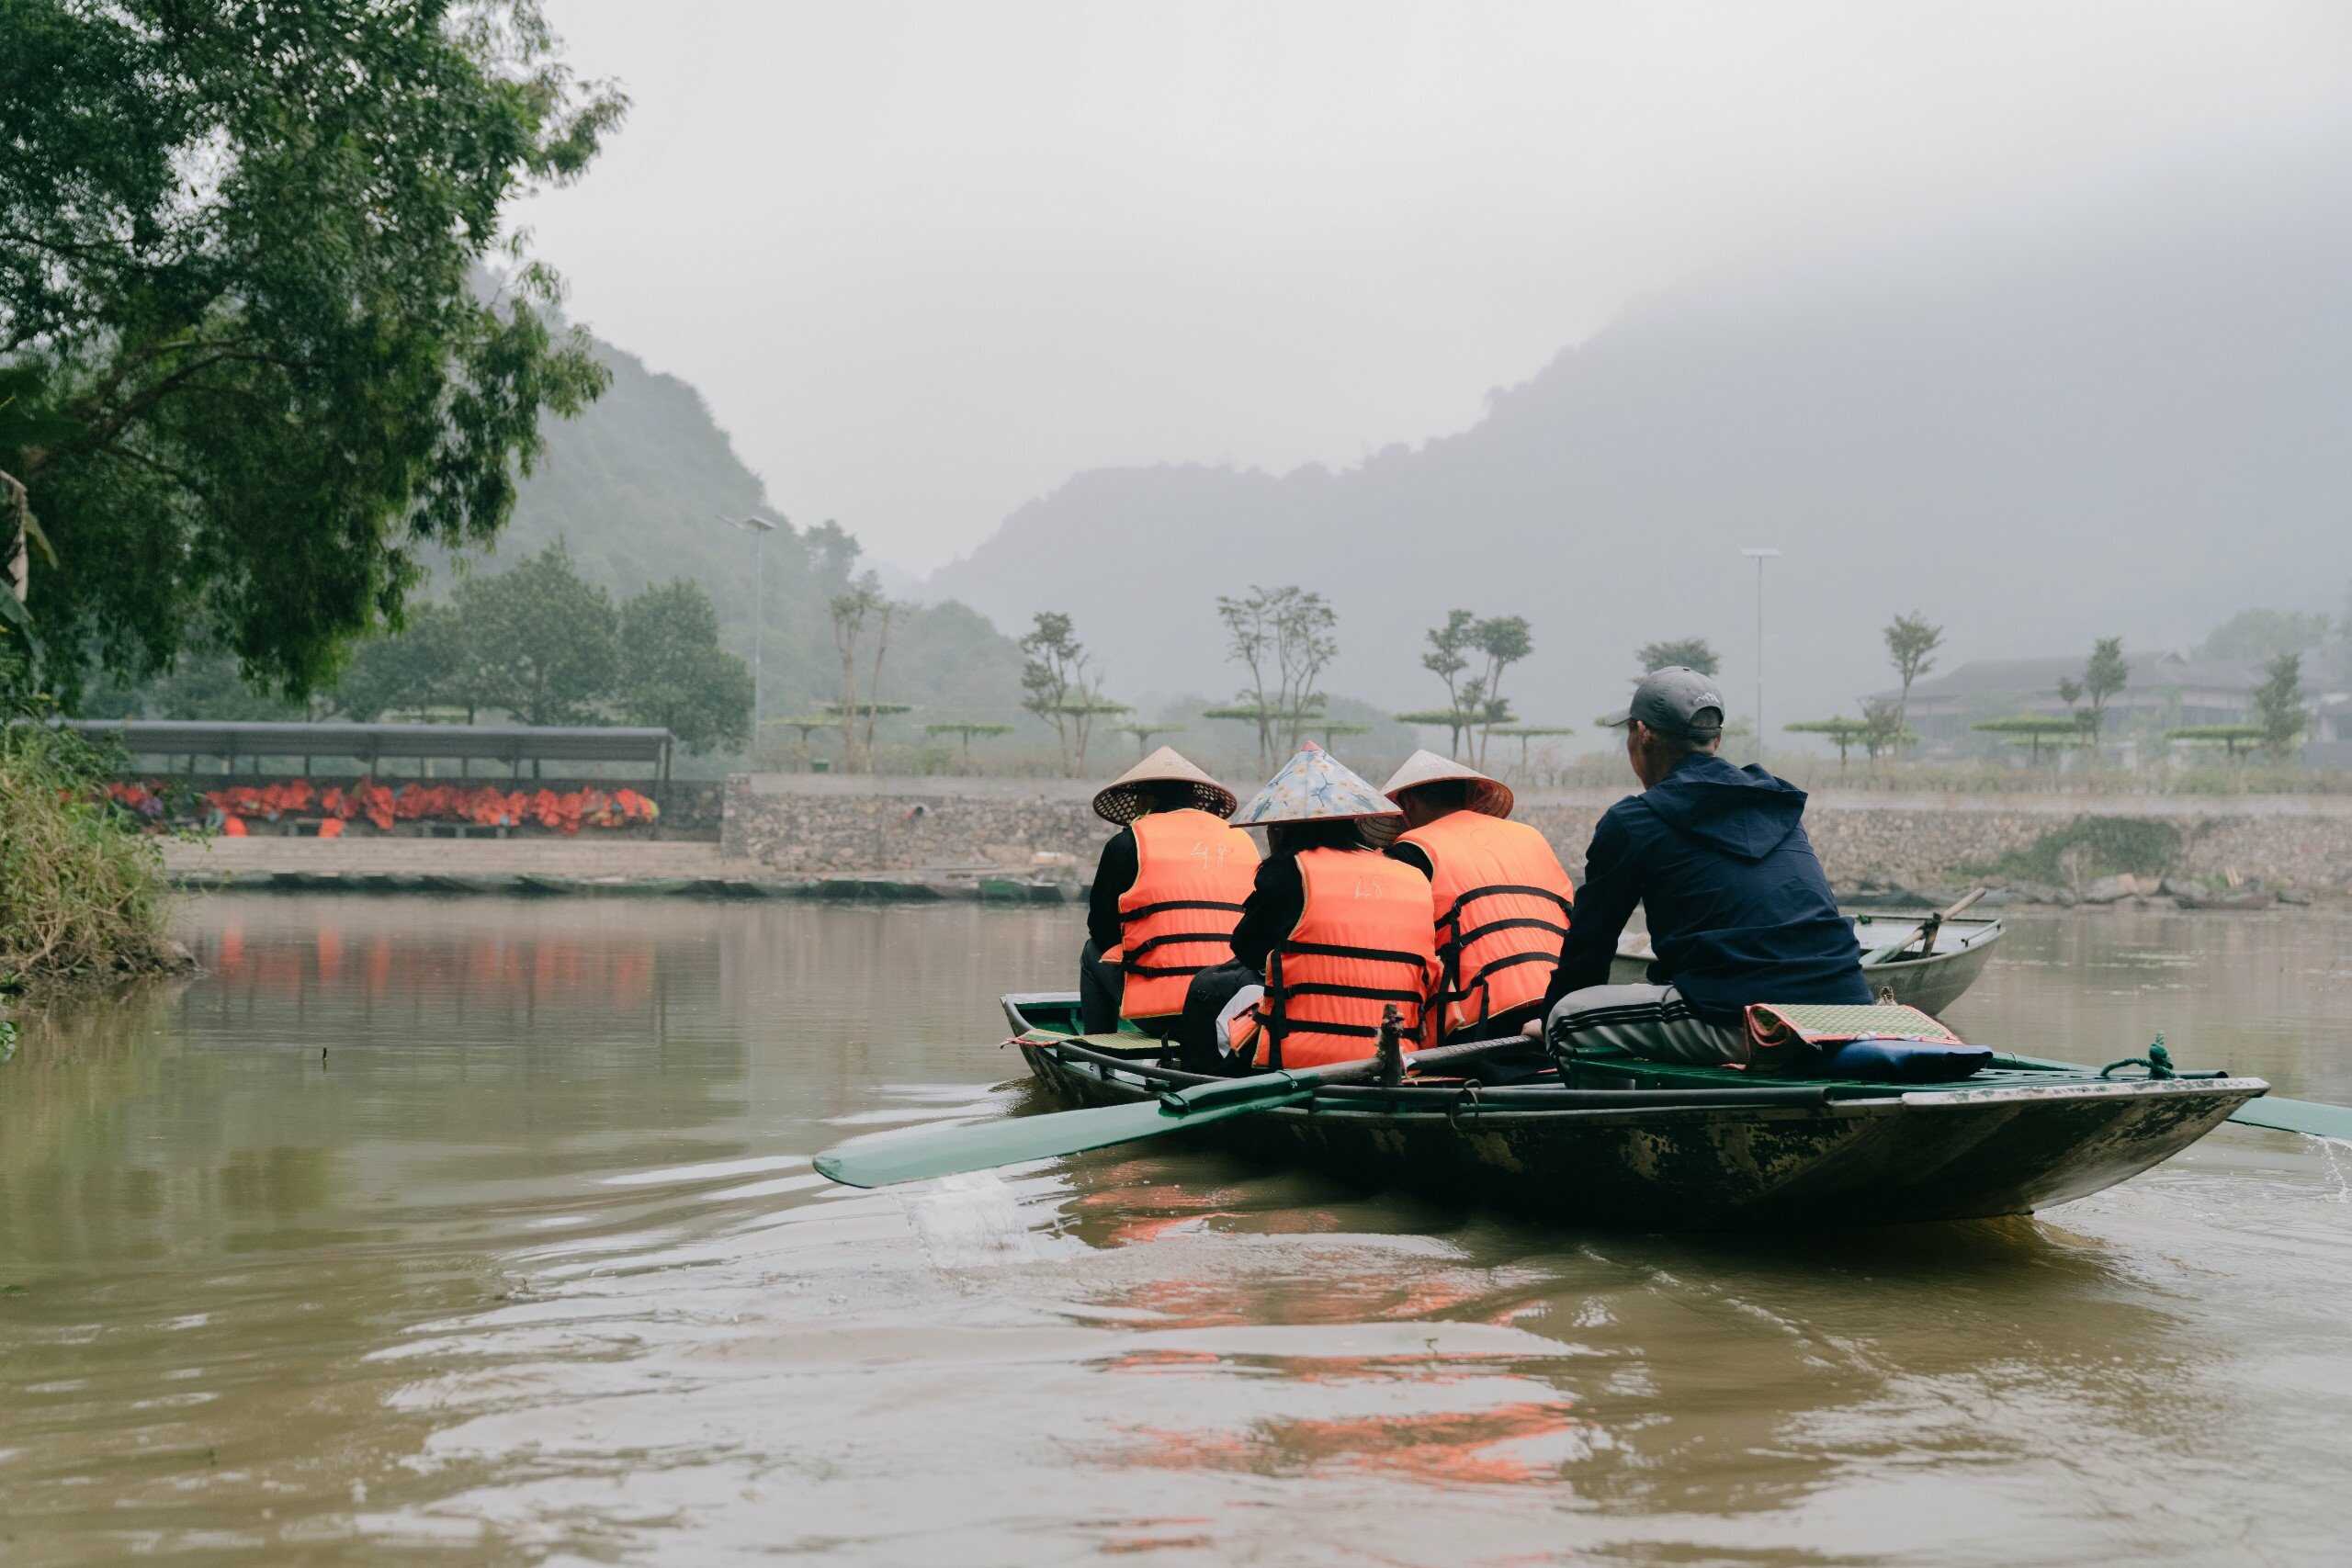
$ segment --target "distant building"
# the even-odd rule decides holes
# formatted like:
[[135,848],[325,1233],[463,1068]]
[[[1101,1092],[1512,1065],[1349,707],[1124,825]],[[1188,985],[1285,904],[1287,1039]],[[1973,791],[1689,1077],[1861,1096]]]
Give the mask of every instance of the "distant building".
[[[1907,711],[1907,727],[1921,738],[1921,749],[1931,753],[1988,749],[1989,737],[1973,732],[1975,722],[2018,715],[2066,716],[2072,711],[2057,694],[2061,679],[2082,680],[2086,657],[2065,657],[1972,660],[1912,686]],[[2128,683],[2108,703],[2105,732],[2109,738],[2186,726],[2253,723],[2254,694],[2266,677],[2259,663],[2194,659],[2178,652],[2127,654]],[[1899,692],[1891,689],[1872,694],[1869,700],[1896,701]]]

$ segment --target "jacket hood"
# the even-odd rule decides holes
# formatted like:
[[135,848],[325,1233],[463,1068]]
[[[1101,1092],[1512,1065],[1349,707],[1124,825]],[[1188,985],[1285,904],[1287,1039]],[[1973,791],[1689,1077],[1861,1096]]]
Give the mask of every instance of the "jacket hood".
[[1741,861],[1757,863],[1771,853],[1798,826],[1807,797],[1805,792],[1767,773],[1759,766],[1736,767],[1714,754],[1684,758],[1667,777],[1639,796],[1671,829]]

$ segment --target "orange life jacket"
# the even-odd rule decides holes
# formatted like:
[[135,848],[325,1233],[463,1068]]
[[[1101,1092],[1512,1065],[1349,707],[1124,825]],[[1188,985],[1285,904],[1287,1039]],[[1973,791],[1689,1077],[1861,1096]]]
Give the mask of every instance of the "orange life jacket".
[[1114,954],[1125,974],[1121,1016],[1133,1019],[1167,1017],[1181,1013],[1192,976],[1233,958],[1230,939],[1254,880],[1260,854],[1250,836],[1204,810],[1185,808],[1148,813],[1129,824],[1136,847],[1137,871],[1135,882],[1119,898],[1121,942]]
[[1526,825],[1462,808],[1401,835],[1397,842],[1415,844],[1430,862],[1437,951],[1442,976],[1437,996],[1441,1038],[1476,1028],[1494,1016],[1540,1001],[1548,989],[1566,937],[1573,902],[1573,885],[1543,834]]
[[1229,1029],[1237,1056],[1263,1043],[1261,1067],[1300,1067],[1361,1059],[1374,1055],[1384,1010],[1393,1002],[1403,1015],[1402,1043],[1408,1051],[1426,1043],[1426,1004],[1438,978],[1428,880],[1416,869],[1369,850],[1317,849],[1300,852],[1295,860],[1306,897],[1295,929],[1268,956],[1264,1000]]

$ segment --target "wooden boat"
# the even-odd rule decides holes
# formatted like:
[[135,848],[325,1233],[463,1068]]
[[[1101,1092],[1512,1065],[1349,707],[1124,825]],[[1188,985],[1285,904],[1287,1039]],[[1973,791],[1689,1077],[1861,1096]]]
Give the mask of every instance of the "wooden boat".
[[[1939,1016],[1965,992],[1983,973],[2006,929],[1998,918],[1959,918],[1941,922],[1930,953],[1921,954],[1915,941],[1902,956],[1863,964],[1873,989],[1891,988],[1896,1001]],[[1874,911],[1849,912],[1866,957],[1912,931],[1927,918],[1926,911]],[[1643,983],[1655,954],[1646,933],[1628,932],[1621,936],[1610,976],[1613,984]]]
[[[1516,1089],[1478,1088],[1455,1079],[1323,1089],[1311,1102],[1229,1118],[1189,1135],[1280,1159],[1308,1162],[1369,1186],[1403,1185],[1520,1209],[1575,1225],[1640,1229],[1825,1227],[2019,1214],[2061,1204],[2119,1183],[2188,1147],[2269,1086],[2252,1077],[2102,1079],[2091,1070],[2010,1055],[1962,1082],[1932,1085],[1752,1078],[1740,1071],[1596,1055],[1578,1059],[1568,1082]],[[1159,1045],[1136,1034],[1082,1035],[1075,993],[1007,995],[1002,1004],[1028,1067],[1056,1098],[1076,1106],[1127,1104],[1208,1080],[1162,1064]]]

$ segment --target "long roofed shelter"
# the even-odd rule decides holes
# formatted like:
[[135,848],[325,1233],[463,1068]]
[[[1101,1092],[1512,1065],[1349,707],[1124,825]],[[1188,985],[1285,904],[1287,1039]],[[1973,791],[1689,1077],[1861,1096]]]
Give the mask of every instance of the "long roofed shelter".
[[519,778],[526,762],[644,764],[663,785],[669,781],[675,737],[662,728],[502,726],[401,723],[339,723],[148,720],[62,720],[94,740],[115,740],[134,758],[186,759],[188,772],[197,759],[220,759],[222,773],[233,773],[239,761],[277,758],[300,759],[301,773],[310,773],[314,760],[352,759],[368,773],[378,773],[385,761],[457,761],[460,776],[471,776],[472,763],[505,764]]

